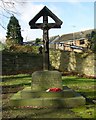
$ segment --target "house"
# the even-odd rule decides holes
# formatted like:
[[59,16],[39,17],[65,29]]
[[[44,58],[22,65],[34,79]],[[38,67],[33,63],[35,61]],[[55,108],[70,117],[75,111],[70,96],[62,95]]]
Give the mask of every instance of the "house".
[[23,45],[27,45],[32,46],[35,44],[35,41],[26,41],[28,42],[23,42]]
[[49,48],[52,49],[50,48],[55,49],[56,49],[56,46],[57,42],[60,38],[60,36],[58,34],[57,36],[53,36],[49,38]]
[[85,30],[87,31],[82,31],[73,33],[65,34],[61,36],[59,36],[57,40],[56,37],[52,42],[51,40],[51,45],[53,43],[54,44],[54,48],[57,49],[58,49],[66,51],[71,51],[80,52],[88,48],[89,43],[87,37],[86,39],[86,35],[91,33],[93,30]]

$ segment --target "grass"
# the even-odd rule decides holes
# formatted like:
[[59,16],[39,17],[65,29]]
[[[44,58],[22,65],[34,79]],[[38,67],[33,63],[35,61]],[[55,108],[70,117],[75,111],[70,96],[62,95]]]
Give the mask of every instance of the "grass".
[[66,77],[62,77],[63,84],[66,85],[71,88],[78,92],[82,93],[83,94],[89,98],[96,98],[95,94],[96,96],[95,92],[96,94],[95,87],[96,89],[95,83],[96,81],[93,79],[84,78],[80,78],[75,76],[69,76],[71,77],[68,76]]
[[27,85],[31,85],[31,78],[32,80],[31,75],[25,74],[18,74],[20,75],[15,75],[5,76],[1,76],[2,82],[1,81],[0,85],[5,86],[18,85],[22,85],[20,86]]
[[[0,81],[0,86],[2,86],[4,87],[3,92],[5,91],[5,94],[3,94],[3,117],[6,118],[24,118],[29,119],[30,117],[37,118],[96,118],[95,113],[94,115],[94,110],[96,106],[96,102],[94,105],[94,101],[96,101],[96,97],[95,94],[96,92],[95,87],[96,89],[95,83],[96,81],[93,79],[84,78],[80,78],[75,76],[63,76],[62,79],[62,83],[70,88],[71,88],[76,91],[83,95],[86,99],[86,105],[78,108],[68,109],[59,109],[55,110],[49,109],[16,109],[12,109],[8,106],[8,102],[10,98],[14,93],[12,86],[16,86],[14,87],[18,89],[15,90],[16,93],[19,89],[23,89],[25,85],[26,86],[30,86],[31,84],[31,75],[25,74],[20,74],[20,75],[2,76],[1,75],[2,81],[1,83]],[[10,91],[8,93],[9,87],[11,90],[11,94]],[[17,87],[19,86],[23,87],[21,88]]]
[[75,76],[69,76],[71,77],[67,76],[65,77],[63,76],[62,78],[63,84],[69,86],[67,87],[71,88],[76,91],[83,95],[86,99],[86,105],[82,107],[77,108],[73,108],[72,111],[76,113],[75,114],[82,117],[83,118],[96,118],[95,113],[95,112],[96,102],[95,105],[94,105],[93,101],[96,100],[96,88],[95,90],[96,86],[95,83],[96,81],[93,79],[84,78],[80,78]]

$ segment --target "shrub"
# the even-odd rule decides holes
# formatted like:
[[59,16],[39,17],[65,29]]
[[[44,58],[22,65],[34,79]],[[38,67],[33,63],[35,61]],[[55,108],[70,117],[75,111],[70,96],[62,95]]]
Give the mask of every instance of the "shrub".
[[38,53],[38,47],[34,46],[25,45],[13,44],[15,45],[11,45],[10,48],[9,46],[7,50],[10,52],[18,52],[31,53]]

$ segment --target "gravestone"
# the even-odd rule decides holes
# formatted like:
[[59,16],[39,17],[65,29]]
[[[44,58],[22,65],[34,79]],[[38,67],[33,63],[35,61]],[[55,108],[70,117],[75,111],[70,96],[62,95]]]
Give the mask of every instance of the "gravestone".
[[[30,87],[26,87],[22,90],[15,94],[11,99],[11,106],[19,107],[22,106],[32,106],[36,108],[36,107],[45,108],[45,107],[49,108],[66,107],[66,108],[77,107],[85,104],[85,98],[83,97],[79,94],[74,91],[66,86],[62,86],[62,77],[60,72],[56,71],[49,71],[49,41],[48,30],[52,28],[61,28],[62,22],[58,17],[54,14],[45,6],[29,23],[31,29],[42,29],[43,31],[43,43],[44,47],[43,54],[43,70],[41,71],[37,71],[32,74],[32,80],[31,85]],[[48,92],[45,90],[51,89],[53,88],[58,88],[62,91],[56,92]],[[48,16],[52,18],[55,22],[56,23],[48,23]],[[36,23],[37,20],[43,16],[43,23]]]

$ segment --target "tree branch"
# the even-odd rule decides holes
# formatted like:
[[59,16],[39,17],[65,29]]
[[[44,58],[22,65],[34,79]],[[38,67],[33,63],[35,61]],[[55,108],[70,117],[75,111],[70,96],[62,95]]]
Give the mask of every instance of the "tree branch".
[[[20,0],[6,0],[8,1],[4,0],[1,0],[0,3],[0,9],[1,7],[0,13],[1,11],[0,16],[2,16],[8,18],[10,18],[8,16],[13,15],[15,14],[16,15],[22,15],[17,11],[15,5],[16,7],[16,2],[17,4],[21,4],[19,3],[20,1]],[[5,28],[2,24],[1,22],[0,25],[4,30]],[[21,1],[23,4],[23,0],[21,0]],[[9,15],[7,16],[6,15],[6,14]]]

